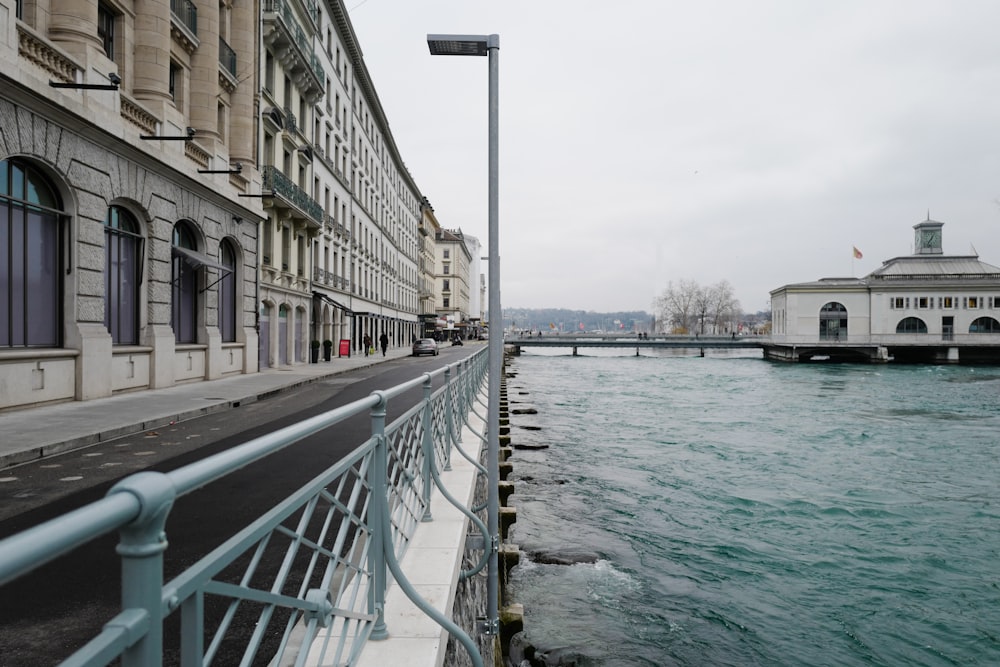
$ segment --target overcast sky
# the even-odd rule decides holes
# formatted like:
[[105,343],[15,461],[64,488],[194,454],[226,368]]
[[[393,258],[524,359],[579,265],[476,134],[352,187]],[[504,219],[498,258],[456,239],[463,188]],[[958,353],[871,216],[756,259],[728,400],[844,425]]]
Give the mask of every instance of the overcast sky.
[[[443,226],[463,230],[487,242],[487,58],[430,57],[426,43],[427,33],[500,34],[500,241],[503,306],[597,310],[648,310],[669,281],[691,279],[705,285],[728,279],[746,312],[768,308],[769,291],[787,283],[869,273],[887,259],[912,253],[913,225],[928,217],[944,223],[944,253],[968,254],[973,245],[984,261],[1000,265],[1000,3],[993,0],[686,0],[492,0],[347,0],[348,9],[393,135],[407,167]],[[852,260],[854,245],[864,258]]]

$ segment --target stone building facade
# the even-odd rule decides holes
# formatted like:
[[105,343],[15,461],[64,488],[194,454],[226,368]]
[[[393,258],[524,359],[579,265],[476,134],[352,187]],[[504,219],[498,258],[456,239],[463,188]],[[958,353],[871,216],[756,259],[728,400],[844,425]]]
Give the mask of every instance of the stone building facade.
[[1000,357],[1000,267],[981,261],[977,254],[944,254],[942,231],[944,223],[928,219],[914,225],[914,254],[892,258],[863,278],[826,278],[811,282],[786,285],[771,292],[772,334],[764,356],[784,360],[798,360],[817,356],[845,360],[864,359],[922,361],[943,363],[969,361],[995,363]]
[[260,200],[241,196],[260,191],[255,157],[256,8],[229,3],[110,0],[0,0],[0,84],[0,323],[0,409],[108,396],[116,392],[156,388],[257,370],[256,302],[257,222],[261,217]]
[[348,341],[351,352],[361,351],[366,334],[376,341],[385,332],[391,346],[407,345],[418,329],[418,226],[421,196],[397,149],[342,1],[300,5],[279,0],[266,0],[263,15],[262,157],[266,191],[270,187],[275,196],[263,199],[267,214],[261,228],[261,366],[272,366],[307,362],[306,351],[311,341]]
[[460,229],[451,230],[443,229],[438,231],[435,242],[436,260],[436,279],[435,283],[438,299],[436,308],[439,318],[446,320],[449,328],[457,328],[463,336],[470,330],[470,268],[472,264],[472,256],[464,234]]

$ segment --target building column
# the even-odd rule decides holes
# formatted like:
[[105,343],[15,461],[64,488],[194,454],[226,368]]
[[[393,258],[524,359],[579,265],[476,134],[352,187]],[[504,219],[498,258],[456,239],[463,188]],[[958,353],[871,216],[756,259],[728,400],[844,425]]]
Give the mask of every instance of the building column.
[[231,10],[230,46],[236,54],[238,71],[240,81],[236,89],[230,96],[230,138],[228,148],[231,161],[249,164],[256,164],[256,150],[258,139],[255,133],[257,112],[254,106],[255,95],[259,88],[259,71],[249,65],[255,62],[257,50],[257,30],[259,23],[259,18],[255,10],[261,6],[257,2],[236,2]]
[[86,62],[88,49],[100,49],[103,53],[103,47],[97,35],[97,24],[98,4],[97,0],[70,0],[52,4],[48,35],[56,44],[79,60]]
[[136,0],[135,5],[136,14],[135,18],[134,69],[135,74],[133,92],[136,98],[140,100],[172,103],[169,87],[171,26],[170,7],[168,0]]
[[[196,2],[199,46],[191,56],[191,72],[190,91],[214,91],[218,89],[219,73],[219,9],[218,2]],[[218,126],[218,98],[214,95],[196,95],[192,94],[188,104],[191,126],[199,131],[199,140],[207,145],[209,137],[216,142],[221,139]],[[216,152],[213,146],[212,153]]]

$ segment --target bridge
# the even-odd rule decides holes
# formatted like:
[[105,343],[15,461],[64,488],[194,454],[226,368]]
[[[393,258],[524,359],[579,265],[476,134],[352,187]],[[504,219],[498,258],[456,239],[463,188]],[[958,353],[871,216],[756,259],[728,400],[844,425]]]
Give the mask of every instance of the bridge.
[[571,348],[573,356],[579,356],[579,348],[633,348],[637,357],[645,349],[692,349],[704,356],[706,349],[762,349],[764,359],[772,361],[795,362],[825,361],[863,363],[909,362],[943,364],[970,363],[1000,363],[1000,334],[951,334],[940,338],[917,334],[864,334],[839,337],[835,339],[819,339],[806,336],[716,336],[661,334],[640,338],[635,334],[550,334],[540,336],[508,337],[504,344],[515,355],[520,355],[522,348]]
[[760,349],[767,343],[767,338],[754,336],[710,336],[662,334],[641,338],[634,334],[552,334],[543,336],[507,338],[504,343],[516,355],[520,354],[522,348],[530,347],[543,348],[572,348],[572,354],[577,357],[579,348],[634,348],[637,357],[643,349],[697,349],[703,357],[705,349]]

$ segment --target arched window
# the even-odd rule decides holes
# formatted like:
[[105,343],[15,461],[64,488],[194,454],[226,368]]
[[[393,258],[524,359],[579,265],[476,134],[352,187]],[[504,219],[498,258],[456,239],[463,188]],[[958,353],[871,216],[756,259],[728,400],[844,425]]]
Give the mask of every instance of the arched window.
[[927,327],[924,321],[916,317],[908,317],[903,319],[897,324],[896,331],[897,334],[927,334]]
[[236,253],[231,240],[225,238],[220,245],[220,261],[222,265],[229,269],[218,282],[218,305],[219,327],[223,342],[236,342],[237,314],[237,299],[236,280],[237,276],[236,265]]
[[26,160],[11,159],[0,162],[0,347],[55,347],[61,344],[61,288],[62,262],[60,221],[64,216],[61,201],[52,183]]
[[846,307],[842,304],[837,302],[829,302],[820,309],[819,326],[819,338],[822,340],[838,340],[847,338],[848,328],[848,316]]
[[[177,343],[193,343],[197,341],[197,312],[198,292],[197,267],[187,260],[183,253],[174,252],[172,256],[172,302],[171,323]],[[174,225],[172,247],[196,251],[196,237],[190,224],[184,221],[180,221]]]
[[105,325],[112,337],[113,345],[138,345],[140,284],[142,276],[143,241],[138,223],[132,214],[119,206],[110,206],[105,221]]
[[979,317],[970,324],[969,333],[1000,333],[1000,322],[992,317]]

